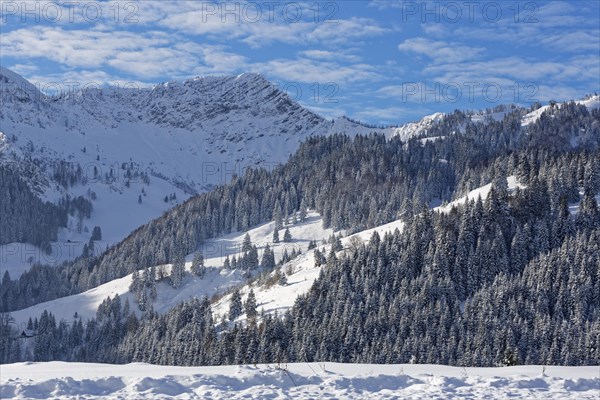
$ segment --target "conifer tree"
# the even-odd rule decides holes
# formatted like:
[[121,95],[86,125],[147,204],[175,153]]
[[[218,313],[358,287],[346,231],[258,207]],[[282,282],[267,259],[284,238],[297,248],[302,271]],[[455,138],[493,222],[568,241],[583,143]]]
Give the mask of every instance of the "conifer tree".
[[273,213],[273,218],[275,222],[275,230],[281,229],[283,226],[282,211],[281,206],[278,199],[277,199]]
[[206,272],[206,268],[204,264],[204,259],[201,251],[199,250],[194,253],[194,254],[191,267],[191,272],[195,275],[199,277],[203,277],[204,276]]
[[242,304],[241,295],[239,289],[235,289],[231,296],[230,305],[228,316],[229,320],[233,321],[242,314],[243,307]]
[[283,242],[288,243],[292,241],[292,236],[288,228],[287,227],[284,233]]
[[251,250],[252,246],[251,238],[250,237],[248,233],[247,232],[243,240],[242,249],[241,249],[243,253],[246,253]]
[[274,254],[268,244],[262,254],[261,265],[265,271],[270,271],[274,269],[275,267],[275,263]]
[[299,214],[299,220],[300,222],[304,222],[305,221],[307,216],[306,205],[304,198],[303,198],[301,202]]
[[279,274],[278,284],[281,286],[286,286],[288,282],[287,275],[282,271],[280,271]]
[[253,290],[251,288],[244,306],[245,312],[248,318],[255,318],[257,315],[257,303],[255,294]]
[[185,274],[185,260],[183,255],[177,255],[172,265],[170,277],[170,282],[172,287],[178,288],[182,285]]

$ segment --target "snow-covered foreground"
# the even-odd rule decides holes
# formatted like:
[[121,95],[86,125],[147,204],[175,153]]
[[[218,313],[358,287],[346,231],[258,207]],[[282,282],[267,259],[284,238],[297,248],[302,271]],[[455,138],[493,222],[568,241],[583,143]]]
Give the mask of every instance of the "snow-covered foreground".
[[597,399],[600,395],[599,367],[547,367],[544,374],[542,366],[528,366],[497,368],[464,368],[433,365],[394,365],[311,363],[283,365],[288,369],[280,369],[273,365],[200,367],[174,367],[143,364],[116,365],[52,362],[48,363],[21,363],[2,366],[0,398],[7,399],[74,398],[97,399],[168,399],[240,399],[244,398],[267,399],[490,399]]

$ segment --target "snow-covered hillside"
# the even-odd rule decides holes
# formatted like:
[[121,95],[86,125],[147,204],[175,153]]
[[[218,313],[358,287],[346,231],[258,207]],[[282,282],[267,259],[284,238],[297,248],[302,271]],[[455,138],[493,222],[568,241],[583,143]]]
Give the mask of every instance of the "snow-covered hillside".
[[[157,300],[152,304],[156,312],[165,312],[181,302],[196,297],[211,296],[221,293],[234,286],[242,285],[245,281],[241,271],[223,269],[225,257],[239,256],[246,231],[234,233],[206,242],[202,248],[208,272],[202,279],[188,274],[180,288],[174,289],[166,282],[162,282],[157,285]],[[123,301],[128,300],[133,307],[134,303],[134,296],[129,292],[132,275],[111,281],[82,293],[38,304],[23,310],[10,313],[21,330],[29,319],[37,317],[45,310],[52,312],[59,320],[71,321],[76,312],[84,320],[95,316],[98,306],[108,297],[113,297],[118,294]],[[284,251],[299,250],[306,253],[310,240],[320,242],[333,234],[332,230],[322,228],[322,220],[317,213],[309,213],[305,222],[289,226],[293,242],[273,244],[272,241],[274,226],[273,222],[261,225],[248,231],[253,244],[257,245],[260,255],[268,243],[274,253],[276,262],[282,258]],[[316,275],[312,274],[304,286],[304,291],[308,290],[318,275],[318,270]],[[306,258],[312,263],[312,251],[309,257],[305,254],[292,261],[293,263]],[[187,256],[186,269],[190,271],[193,254]],[[296,298],[291,298],[291,305]],[[165,270],[169,271],[170,265]],[[290,282],[289,289],[293,286]]]
[[[445,205],[433,208],[434,210],[439,212],[446,213],[451,211],[453,207],[457,207],[463,204],[467,201],[474,201],[480,198],[484,201],[487,197],[492,187],[492,183],[490,183],[470,191],[468,194]],[[515,176],[510,176],[506,179],[509,192],[516,190],[518,188],[522,189],[526,187],[518,182]]]
[[[545,105],[523,116],[521,123],[523,127],[527,126],[538,120],[543,113],[551,109],[551,105]],[[600,95],[595,95],[583,100],[579,100],[575,101],[576,104],[585,106],[591,110],[600,108]]]
[[[255,293],[258,309],[266,314],[281,313],[291,308],[299,296],[308,292],[319,275],[323,266],[315,266],[315,249],[306,252],[282,266],[282,270],[287,276],[287,285],[262,285],[254,283],[242,286],[239,293],[245,298],[252,289]],[[404,223],[401,219],[372,229],[359,232],[341,239],[343,249],[340,253],[348,249],[356,238],[366,242],[376,230],[381,235],[398,229],[402,231]],[[227,314],[231,303],[231,295],[227,295],[212,305],[213,312],[216,317],[221,317]],[[328,254],[331,248],[329,244],[318,243],[317,249]],[[242,321],[246,319],[246,315],[242,314],[237,320]]]
[[[281,313],[292,307],[297,297],[307,292],[319,276],[322,266],[315,266],[314,250],[307,250],[310,240],[316,241],[319,249],[328,254],[331,245],[321,243],[335,233],[330,229],[322,229],[322,218],[317,213],[309,213],[306,222],[289,226],[294,242],[273,244],[272,239],[274,226],[273,222],[263,224],[248,231],[253,244],[257,245],[260,255],[267,244],[273,249],[276,261],[280,260],[285,250],[300,249],[302,254],[283,265],[281,270],[287,274],[287,285],[262,285],[255,282],[247,286],[240,270],[223,270],[223,263],[226,256],[239,255],[245,232],[234,233],[206,242],[202,248],[205,259],[205,265],[209,268],[205,277],[199,278],[188,274],[181,289],[174,289],[166,282],[159,283],[157,287],[157,300],[152,304],[156,312],[165,312],[181,302],[196,297],[211,296],[226,292],[228,288],[239,287],[242,297],[246,298],[251,288],[254,292],[257,300],[258,310],[270,314],[277,312]],[[11,314],[20,329],[24,328],[29,318],[39,317],[44,310],[50,311],[60,320],[70,321],[76,311],[83,320],[95,316],[96,310],[102,301],[117,294],[134,305],[134,296],[129,291],[131,274],[82,293],[38,304]],[[347,250],[357,238],[366,242],[376,230],[380,236],[397,229],[403,231],[405,221],[398,220],[344,237],[341,244]],[[467,200],[475,200],[480,196],[484,201],[491,188],[491,183],[470,191],[467,195],[448,204],[433,208],[438,212],[449,212],[453,207],[461,205]],[[216,322],[228,312],[232,294],[227,294],[216,301],[212,306]],[[506,179],[509,192],[522,187],[513,175]],[[193,254],[186,257],[186,269],[190,271]],[[242,315],[237,319],[243,321],[246,317]]]
[[395,365],[316,363],[291,364],[278,367],[274,365],[197,367],[178,367],[143,364],[114,365],[51,362],[47,363],[21,363],[2,366],[0,397],[4,399],[79,398],[92,399],[119,399],[126,398],[165,399],[169,398],[182,399],[287,399],[476,399],[552,399],[595,400],[600,396],[600,379],[597,367],[524,366],[497,368],[465,368],[436,365],[421,365],[407,364]]
[[[243,298],[248,295],[251,288],[254,292],[257,300],[258,308],[264,310],[266,314],[285,311],[293,306],[295,301],[298,296],[307,292],[318,277],[322,267],[315,266],[314,249],[285,264],[283,268],[289,271],[288,284],[284,286],[277,285],[266,287],[254,284],[244,286],[239,290]],[[405,223],[400,219],[386,224],[347,236],[342,239],[343,251],[347,249],[358,239],[363,242],[369,240],[375,231],[381,236],[388,232],[392,233],[397,229],[402,233]],[[466,195],[448,204],[433,208],[435,212],[447,213],[454,207],[460,206],[468,200],[477,200],[480,196],[484,202],[492,186],[490,183],[471,191]],[[223,316],[228,312],[232,295],[227,295],[220,299],[217,303],[213,304],[213,311],[216,316]],[[508,176],[507,181],[508,190],[511,192],[524,186],[518,183],[515,176]],[[331,245],[321,245],[317,249],[324,250],[326,255],[330,251]],[[237,320],[245,320],[247,316],[241,315]]]
[[[203,278],[187,275],[182,286],[178,289],[174,289],[166,282],[162,282],[157,285],[157,299],[153,304],[154,311],[165,312],[181,302],[195,297],[199,298],[224,293],[230,288],[237,286],[241,288],[241,293],[245,298],[251,287],[255,292],[259,311],[263,310],[268,314],[278,311],[283,312],[292,306],[298,296],[307,292],[318,277],[322,267],[314,266],[314,250],[307,250],[310,241],[316,241],[319,249],[329,251],[331,245],[323,245],[322,241],[329,238],[334,232],[330,229],[322,229],[322,218],[317,213],[309,213],[306,222],[289,226],[293,241],[289,243],[272,244],[274,222],[264,224],[248,231],[253,244],[257,245],[260,255],[268,243],[274,252],[276,262],[280,260],[284,251],[301,250],[302,254],[282,266],[281,270],[287,274],[287,284],[283,286],[277,284],[272,286],[256,284],[246,285],[241,270],[224,270],[223,265],[225,257],[239,254],[246,232],[233,233],[207,242],[202,247],[205,258],[205,265],[209,267],[207,273]],[[128,275],[82,293],[38,304],[22,310],[12,312],[11,315],[19,329],[24,329],[29,318],[38,318],[45,309],[52,312],[58,320],[72,321],[75,312],[84,320],[94,317],[98,306],[108,297],[113,297],[118,294],[123,301],[128,300],[131,305],[135,305],[133,294],[129,292],[132,276]],[[346,248],[351,245],[354,237],[367,241],[375,230],[381,235],[398,229],[403,230],[404,221],[398,220],[372,229],[367,230],[342,238],[342,245]],[[213,311],[217,320],[228,311],[231,295],[225,295],[213,305]],[[193,254],[186,257],[186,269],[190,271]],[[166,266],[167,273],[171,266]],[[246,318],[242,315],[240,321]]]

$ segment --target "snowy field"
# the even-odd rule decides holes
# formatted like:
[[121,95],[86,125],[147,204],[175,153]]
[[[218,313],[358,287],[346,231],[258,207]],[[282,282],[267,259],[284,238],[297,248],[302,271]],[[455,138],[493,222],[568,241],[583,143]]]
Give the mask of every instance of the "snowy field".
[[46,399],[50,398],[117,399],[416,399],[558,399],[597,400],[600,396],[599,367],[558,367],[526,366],[499,368],[465,368],[434,365],[385,365],[320,363],[288,364],[285,370],[272,365],[203,367],[174,367],[143,364],[116,365],[52,362],[48,363],[21,363],[2,366],[0,399]]

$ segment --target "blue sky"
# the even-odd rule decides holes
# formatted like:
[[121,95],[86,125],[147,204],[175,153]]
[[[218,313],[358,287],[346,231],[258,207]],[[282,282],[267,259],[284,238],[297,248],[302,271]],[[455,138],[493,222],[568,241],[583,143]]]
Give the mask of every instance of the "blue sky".
[[395,1],[316,1],[300,2],[269,1],[217,3],[200,1],[84,1],[67,3],[39,1],[1,1],[0,65],[19,73],[43,89],[65,91],[84,86],[133,84],[141,86],[204,75],[238,74],[244,72],[258,72],[285,89],[295,100],[327,117],[342,115],[377,124],[396,124],[410,121],[438,111],[492,107],[509,101],[527,105],[534,101],[567,100],[600,91],[600,2],[483,1],[429,2]]

